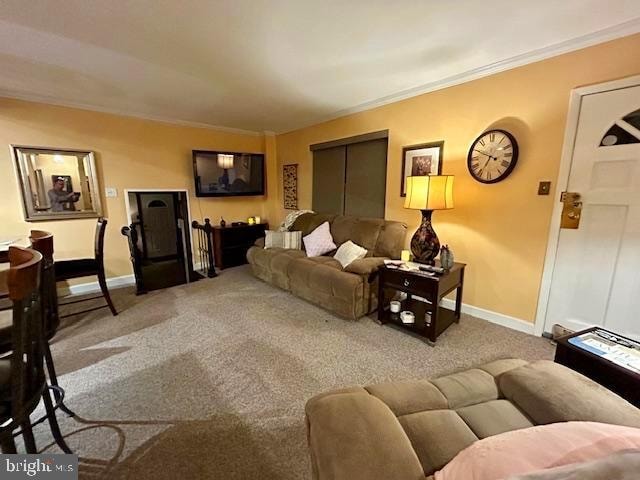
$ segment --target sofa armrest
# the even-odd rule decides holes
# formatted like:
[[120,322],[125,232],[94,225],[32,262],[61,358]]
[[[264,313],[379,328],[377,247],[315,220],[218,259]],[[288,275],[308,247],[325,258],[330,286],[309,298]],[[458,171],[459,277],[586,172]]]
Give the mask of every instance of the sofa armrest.
[[425,476],[422,466],[404,430],[391,410],[379,399],[367,393],[337,393],[311,399],[306,406],[309,447],[311,456],[313,477],[316,480],[385,480],[393,479],[414,480],[424,480]]
[[261,238],[256,239],[254,243],[254,246],[262,248],[264,248],[265,244],[265,237],[261,237]]
[[344,271],[352,273],[369,277],[369,281],[371,281],[372,277],[383,264],[387,257],[367,257],[353,261],[344,270]]

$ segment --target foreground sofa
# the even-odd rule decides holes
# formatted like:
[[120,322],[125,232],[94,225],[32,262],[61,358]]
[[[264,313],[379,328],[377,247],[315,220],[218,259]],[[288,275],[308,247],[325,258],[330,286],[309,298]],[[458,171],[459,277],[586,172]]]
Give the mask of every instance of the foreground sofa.
[[565,421],[592,421],[640,428],[640,410],[608,390],[585,377],[561,365],[546,361],[527,363],[521,359],[496,360],[482,366],[429,381],[425,380],[385,383],[363,387],[352,387],[321,394],[308,401],[306,407],[309,446],[314,480],[387,480],[391,479],[424,480],[452,460],[459,452],[479,439],[522,428]]
[[399,222],[375,219],[310,213],[299,216],[291,227],[291,231],[302,231],[303,236],[307,235],[324,222],[328,220],[334,241],[338,247],[343,243],[349,240],[367,249],[368,253],[366,258],[355,261],[343,269],[340,263],[331,256],[307,257],[305,251],[279,248],[264,249],[261,244],[250,248],[247,257],[253,272],[257,277],[292,293],[297,296],[331,311],[345,318],[356,319],[375,310],[377,306],[377,280],[374,274],[378,267],[388,258],[399,258],[405,241],[406,225]]

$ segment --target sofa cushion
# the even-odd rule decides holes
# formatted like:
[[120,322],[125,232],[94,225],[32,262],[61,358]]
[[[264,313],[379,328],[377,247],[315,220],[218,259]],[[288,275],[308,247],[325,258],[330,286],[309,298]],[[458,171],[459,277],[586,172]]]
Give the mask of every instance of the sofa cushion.
[[501,375],[498,380],[500,388],[505,397],[513,402],[537,424],[545,424],[575,420],[590,421],[630,426],[640,428],[640,410],[612,392],[578,373],[563,366],[550,361],[539,361],[511,370]]
[[300,250],[294,250],[278,248],[266,249],[254,246],[250,248],[247,254],[248,261],[252,266],[252,270],[256,276],[277,286],[282,289],[289,290],[289,279],[288,268],[291,261],[297,258],[305,258],[306,254]]
[[336,244],[340,245],[350,240],[369,251],[372,255],[377,243],[379,234],[386,220],[380,219],[363,218],[347,216],[337,216],[331,224],[331,230]]
[[429,475],[443,467],[462,450],[479,439],[454,410],[431,410],[403,416],[398,418],[421,462],[425,475]]
[[307,265],[311,268],[312,265],[322,265],[330,267],[337,270],[342,271],[342,266],[337,260],[330,256],[320,256],[316,257],[311,257],[303,258],[307,261]]
[[308,213],[300,216],[296,219],[290,229],[292,231],[301,231],[303,236],[306,236],[314,230],[323,223],[327,222],[331,223],[336,216],[332,214],[324,214]]
[[509,370],[522,366],[529,363],[521,359],[502,359],[493,361],[482,365],[477,368],[486,372],[495,377],[497,377]]
[[347,318],[357,318],[362,315],[365,308],[363,301],[364,292],[363,277],[342,271],[341,264],[331,257],[296,258],[289,266],[289,284],[292,292],[301,297]]
[[500,399],[461,408],[456,411],[478,438],[483,438],[514,430],[531,427],[533,424],[520,410],[507,400]]
[[377,243],[373,252],[373,256],[382,257],[387,257],[393,259],[399,259],[401,255],[401,252],[404,247],[407,227],[404,223],[399,222],[387,221],[383,226],[379,234]]
[[368,392],[383,401],[394,413],[397,416],[405,415],[428,410],[439,410],[447,408],[447,400],[437,388],[430,382],[426,380],[419,380],[415,381],[393,382],[381,383],[365,387]]
[[466,406],[500,398],[496,382],[493,376],[482,370],[478,369],[471,369],[465,371],[442,377],[431,381],[445,396],[451,409],[457,409]]
[[311,233],[303,237],[303,240],[307,256],[314,257],[323,255],[336,249],[336,245],[333,240],[330,230],[330,226],[328,222],[324,222]]
[[361,277],[341,271],[341,266],[336,260],[330,257],[318,257],[313,259],[309,258],[303,258],[297,259],[291,263],[289,271],[290,283],[293,284],[298,288],[305,288],[313,292],[323,293],[329,296],[350,299],[355,295],[354,290],[362,289],[362,281]]

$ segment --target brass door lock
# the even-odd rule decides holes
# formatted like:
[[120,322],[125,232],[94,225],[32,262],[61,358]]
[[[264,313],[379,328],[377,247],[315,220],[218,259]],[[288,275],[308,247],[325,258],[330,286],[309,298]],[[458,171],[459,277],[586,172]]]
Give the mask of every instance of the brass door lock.
[[561,201],[563,205],[561,220],[561,228],[570,229],[578,229],[579,227],[583,204],[580,200],[581,197],[579,193],[573,192],[562,192],[561,197]]

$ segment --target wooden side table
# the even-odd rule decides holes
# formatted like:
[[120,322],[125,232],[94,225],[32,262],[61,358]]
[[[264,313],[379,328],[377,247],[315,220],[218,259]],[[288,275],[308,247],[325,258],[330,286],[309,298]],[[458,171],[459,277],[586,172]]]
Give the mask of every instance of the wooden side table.
[[269,229],[267,223],[260,224],[222,227],[218,226],[213,226],[213,240],[215,267],[222,269],[242,265],[247,263],[246,255],[249,248],[254,245],[257,239],[265,237],[265,231]]
[[[431,345],[435,344],[437,337],[454,322],[459,322],[461,311],[465,264],[455,263],[450,270],[441,275],[428,275],[422,272],[413,272],[385,266],[379,269],[378,314],[378,319],[381,324],[392,323],[424,337]],[[394,313],[390,311],[390,302],[393,298],[386,294],[389,290],[406,293],[406,298],[401,303],[401,311],[408,310],[415,314],[415,324],[404,324],[400,318],[400,313]],[[439,306],[441,299],[456,289],[456,298],[455,311]]]

